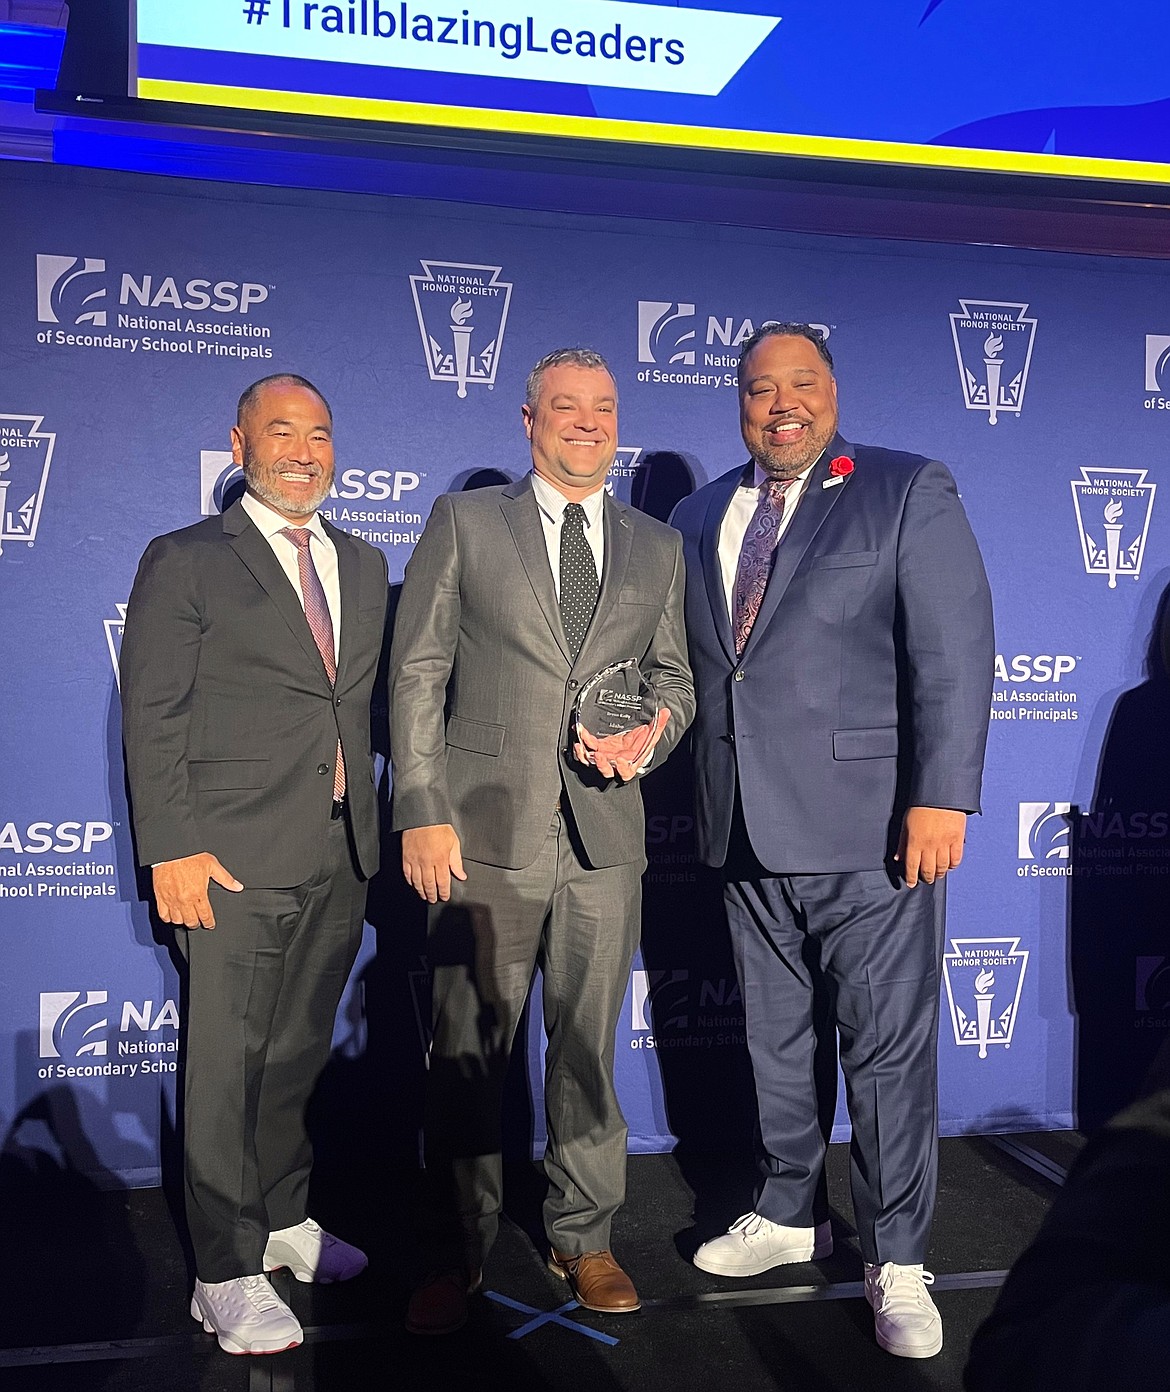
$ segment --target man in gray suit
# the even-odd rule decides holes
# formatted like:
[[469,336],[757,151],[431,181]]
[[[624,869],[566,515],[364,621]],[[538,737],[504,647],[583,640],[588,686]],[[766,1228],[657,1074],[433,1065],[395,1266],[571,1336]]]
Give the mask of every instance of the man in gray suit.
[[[439,497],[406,571],[390,660],[395,827],[403,832],[403,874],[431,905],[430,955],[434,978],[433,1027],[425,1135],[433,1197],[425,1246],[431,1272],[412,1297],[406,1323],[413,1332],[438,1335],[460,1327],[496,1229],[501,1201],[500,1108],[506,1061],[537,962],[542,970],[546,1031],[546,1226],[553,1272],[568,1281],[579,1304],[610,1314],[637,1310],[638,1294],[609,1251],[611,1219],[624,1200],[626,1132],[613,1084],[614,1032],[640,930],[640,879],[645,866],[643,809],[637,776],[662,760],[693,718],[694,695],[683,630],[684,575],[677,533],[614,500],[603,486],[618,441],[616,388],[604,359],[590,350],[562,349],[544,357],[530,373],[523,416],[534,472],[516,484]],[[634,658],[663,702],[658,720],[624,741],[589,741],[574,726],[573,709],[583,682],[612,663]]]
[[188,982],[184,1123],[186,1206],[198,1273],[190,1311],[230,1354],[269,1353],[301,1343],[302,1329],[263,1273],[285,1266],[301,1281],[347,1280],[366,1266],[365,1254],[324,1232],[305,1212],[312,1155],[304,1124],[305,1105],[328,1056],[336,1009],[360,942],[368,878],[377,870],[379,844],[370,732],[371,694],[385,629],[388,598],[386,558],[374,548],[334,528],[316,514],[334,479],[331,410],[319,391],[302,377],[283,373],[253,384],[241,397],[231,443],[248,491],[221,516],[153,540],[142,559],[128,605],[121,661],[123,731],[140,862],[151,867],[159,917],[174,926]]

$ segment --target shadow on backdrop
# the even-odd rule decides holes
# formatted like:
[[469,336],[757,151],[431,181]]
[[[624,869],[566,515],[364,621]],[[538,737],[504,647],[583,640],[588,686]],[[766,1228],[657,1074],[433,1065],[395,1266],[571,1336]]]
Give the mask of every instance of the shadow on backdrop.
[[505,486],[513,481],[512,476],[499,469],[488,467],[473,470],[465,474],[457,475],[452,481],[452,487],[446,491],[466,492],[494,486]]
[[667,521],[677,504],[696,490],[696,467],[682,454],[671,451],[661,450],[649,452],[643,457],[635,471],[631,486],[631,505],[661,521]]
[[1070,867],[1069,922],[1071,983],[1078,1028],[1076,1100],[1080,1129],[1093,1130],[1135,1096],[1170,1026],[1170,748],[1165,735],[1170,726],[1170,590],[1162,590],[1147,647],[1145,682],[1121,695],[1114,707],[1101,753],[1091,808],[1069,814]]
[[[100,1096],[62,1084],[46,1088],[15,1115],[0,1148],[0,1211],[4,1212],[6,1261],[0,1264],[0,1300],[8,1342],[34,1346],[128,1338],[137,1333],[146,1298],[146,1264],[133,1239],[127,1203],[114,1201],[110,1192],[125,1189],[118,1177],[101,1166],[97,1157],[116,1146],[124,1155],[129,1148],[125,1136],[111,1136],[117,1121]],[[87,1369],[87,1387],[102,1387],[118,1371],[114,1363],[97,1363]],[[18,1053],[35,1058],[37,1038],[31,1033],[18,1036]],[[152,1159],[149,1144],[133,1147],[144,1166]]]

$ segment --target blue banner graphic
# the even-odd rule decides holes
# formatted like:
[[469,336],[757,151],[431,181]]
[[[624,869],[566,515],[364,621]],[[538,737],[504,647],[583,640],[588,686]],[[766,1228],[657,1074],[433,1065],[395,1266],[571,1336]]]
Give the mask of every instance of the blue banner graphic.
[[[124,609],[138,557],[151,537],[222,510],[241,487],[227,445],[237,394],[257,376],[288,368],[318,381],[336,410],[338,472],[326,515],[384,549],[396,582],[438,493],[521,476],[529,465],[519,412],[527,369],[552,346],[588,343],[610,357],[621,392],[621,447],[610,484],[621,497],[664,518],[678,499],[742,459],[735,382],[736,346],[767,317],[824,324],[837,364],[845,436],[941,458],[953,468],[993,579],[998,637],[984,816],[973,820],[966,863],[951,880],[939,1037],[943,1129],[948,1133],[1059,1127],[1100,1116],[1124,1099],[1169,1026],[1170,780],[1162,753],[1170,708],[1165,612],[1170,573],[1170,518],[1162,485],[1170,459],[1170,268],[1160,263],[855,240],[261,190],[2,164],[9,223],[0,251],[0,607],[8,736],[0,817],[0,895],[7,945],[0,999],[0,1129],[7,1150],[51,1149],[76,1169],[153,1183],[173,1109],[182,1003],[164,933],[153,928],[134,864],[120,750],[118,667]],[[716,886],[696,863],[687,765],[681,754],[649,778],[645,932],[618,1029],[618,1080],[635,1150],[709,1144],[714,1107],[746,1142],[752,1101],[741,1008]],[[326,1100],[347,1086],[372,1133],[412,1155],[427,1033],[427,968],[421,918],[391,865],[372,890],[367,941],[340,1017]],[[521,1151],[542,1143],[538,1024],[517,1048],[534,1085],[513,1095],[510,1134]]]
[[1155,0],[1128,4],[1124,25],[1100,6],[1021,6],[1008,17],[964,0],[709,0],[691,7],[654,0],[470,0],[457,6],[410,0],[215,0],[192,7],[167,0],[136,0],[130,95],[224,107],[437,126],[954,168],[1162,182],[1170,178],[1170,95],[1163,58],[1170,42],[1170,12]]

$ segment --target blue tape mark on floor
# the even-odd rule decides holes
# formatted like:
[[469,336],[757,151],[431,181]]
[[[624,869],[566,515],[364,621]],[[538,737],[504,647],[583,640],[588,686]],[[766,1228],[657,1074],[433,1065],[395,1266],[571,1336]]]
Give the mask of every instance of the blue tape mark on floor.
[[610,1346],[617,1346],[618,1339],[564,1317],[566,1312],[580,1308],[577,1302],[572,1300],[552,1311],[542,1311],[493,1291],[484,1291],[487,1298],[514,1310],[535,1317],[507,1335],[508,1339],[521,1339],[546,1324],[556,1324]]

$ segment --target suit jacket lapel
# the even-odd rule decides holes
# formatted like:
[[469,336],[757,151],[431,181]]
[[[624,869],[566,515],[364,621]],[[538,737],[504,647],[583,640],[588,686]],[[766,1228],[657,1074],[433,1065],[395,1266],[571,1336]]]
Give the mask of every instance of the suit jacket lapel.
[[357,623],[360,581],[359,561],[356,548],[346,534],[322,518],[323,527],[336,549],[342,618],[337,657],[337,686],[341,687],[345,665],[348,660],[359,632]]
[[716,481],[708,506],[701,537],[702,570],[717,635],[729,660],[733,665],[737,663],[734,641],[718,553],[719,537],[722,520],[732,497],[743,478],[744,470],[740,467],[726,474]]
[[627,509],[606,493],[603,502],[602,516],[604,540],[603,571],[597,605],[589,628],[584,639],[578,661],[584,656],[594,636],[605,632],[611,612],[616,604],[627,574],[632,551],[635,525]]
[[238,500],[223,515],[223,528],[230,545],[274,604],[328,688],[328,678],[319,652],[295,590],[276,558],[268,541],[253,524]]
[[501,494],[501,507],[526,575],[552,635],[564,655],[567,662],[571,661],[570,649],[563,629],[539,509],[527,475],[522,479],[506,487]]
[[836,435],[813,468],[790,525],[778,543],[772,572],[755,622],[745,648],[745,656],[750,652],[774,615],[795,572],[830,512],[850,486],[848,476],[839,484],[827,488],[823,486],[830,477],[829,460],[840,455],[853,456],[853,447]]

